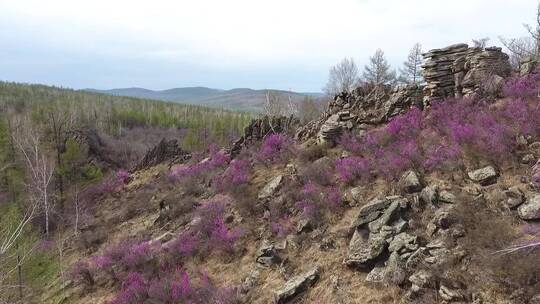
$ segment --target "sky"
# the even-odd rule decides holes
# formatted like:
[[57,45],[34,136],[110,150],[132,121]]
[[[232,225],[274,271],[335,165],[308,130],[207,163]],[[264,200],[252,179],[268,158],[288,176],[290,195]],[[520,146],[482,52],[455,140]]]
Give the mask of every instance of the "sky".
[[307,92],[319,92],[326,83],[329,68],[345,57],[352,57],[361,68],[378,47],[383,49],[390,63],[396,68],[400,66],[414,43],[420,42],[425,50],[485,37],[491,37],[490,44],[500,45],[498,37],[518,37],[527,35],[523,23],[534,23],[537,0],[265,0],[154,0],[150,1],[128,0],[0,0],[0,80],[54,85],[78,89],[87,88],[107,89],[125,87],[142,87],[152,89],[165,89],[177,87],[200,86],[225,89],[244,87],[259,89],[271,88]]

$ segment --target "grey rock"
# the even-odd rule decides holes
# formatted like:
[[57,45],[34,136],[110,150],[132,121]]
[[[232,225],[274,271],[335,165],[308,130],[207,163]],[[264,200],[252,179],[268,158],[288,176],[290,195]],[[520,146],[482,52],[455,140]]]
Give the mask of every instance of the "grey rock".
[[398,200],[394,200],[377,220],[372,221],[368,226],[370,231],[375,233],[380,231],[381,227],[391,222],[396,216],[398,214],[400,205]]
[[259,192],[258,197],[260,199],[266,199],[270,197],[278,190],[281,185],[283,179],[283,175],[279,175],[275,177],[267,184],[266,184],[264,188]]
[[424,264],[425,264],[425,259],[429,257],[427,249],[423,247],[421,247],[409,256],[406,263],[406,268],[410,270],[415,269]]
[[439,194],[439,201],[445,203],[451,204],[455,204],[457,201],[457,200],[456,196],[452,193],[448,191],[444,190],[441,190]]
[[463,296],[458,290],[452,289],[444,285],[441,285],[439,290],[439,294],[443,300],[450,301],[454,301],[463,299]]
[[403,284],[407,278],[407,272],[405,268],[405,261],[397,252],[393,252],[386,263],[386,268],[384,274],[384,282],[399,285]]
[[409,281],[420,288],[433,288],[437,285],[436,284],[435,280],[432,274],[426,270],[419,270],[409,277]]
[[260,265],[266,267],[270,267],[275,264],[279,263],[280,259],[276,252],[276,249],[274,245],[267,240],[263,240],[263,241],[256,254],[256,262]]
[[518,214],[521,219],[528,220],[536,220],[540,219],[540,194],[531,194],[527,199],[527,201],[518,208]]
[[413,193],[420,192],[423,188],[422,184],[418,175],[415,171],[411,170],[409,170],[403,174],[399,182],[400,187],[404,192],[409,193]]
[[392,202],[390,200],[386,199],[375,198],[362,207],[361,208],[357,217],[353,225],[354,227],[358,227],[371,222],[375,220],[381,216],[385,209],[389,207]]
[[344,261],[345,264],[349,266],[361,267],[367,267],[374,263],[377,258],[384,252],[388,245],[384,235],[378,234],[370,233],[367,239],[356,229],[349,244],[348,254]]
[[380,283],[384,281],[385,274],[386,270],[386,268],[382,266],[376,266],[369,272],[365,279],[368,282],[376,283]]
[[469,178],[473,181],[478,183],[484,186],[492,184],[496,182],[498,175],[498,174],[494,167],[490,166],[489,166],[469,172],[468,173]]
[[504,192],[507,197],[506,204],[507,207],[512,209],[517,207],[522,204],[525,200],[525,197],[522,191],[516,186],[514,186],[505,191]]
[[430,204],[434,205],[438,203],[439,195],[439,187],[436,185],[431,185],[427,187],[426,187],[421,191],[420,196],[421,200],[426,204]]
[[316,267],[287,281],[283,287],[275,292],[275,297],[278,304],[286,303],[291,300],[298,295],[306,290],[314,284],[318,280],[319,274],[319,269],[320,268]]
[[419,247],[417,241],[417,236],[411,235],[405,232],[402,232],[394,237],[392,241],[389,243],[388,250],[391,252],[397,252],[401,253],[410,252],[416,251]]

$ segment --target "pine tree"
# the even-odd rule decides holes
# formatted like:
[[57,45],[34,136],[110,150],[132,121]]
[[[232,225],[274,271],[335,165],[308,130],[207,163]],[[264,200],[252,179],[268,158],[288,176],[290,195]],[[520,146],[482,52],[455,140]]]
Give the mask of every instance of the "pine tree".
[[404,63],[403,69],[400,69],[400,74],[399,81],[408,84],[417,84],[423,82],[422,71],[421,67],[423,63],[422,51],[422,47],[420,43],[416,43],[410,51],[407,59]]
[[377,86],[386,85],[394,85],[396,78],[396,74],[394,70],[392,70],[390,65],[386,59],[384,53],[381,49],[377,49],[374,56],[370,57],[369,64],[365,66],[363,75],[366,82],[373,85]]

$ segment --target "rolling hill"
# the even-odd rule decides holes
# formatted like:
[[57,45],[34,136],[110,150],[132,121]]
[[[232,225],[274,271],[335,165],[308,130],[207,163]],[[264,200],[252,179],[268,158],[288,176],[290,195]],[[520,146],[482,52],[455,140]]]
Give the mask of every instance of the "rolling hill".
[[290,98],[294,102],[299,102],[307,96],[318,99],[323,97],[323,93],[302,93],[278,90],[257,90],[246,88],[239,88],[228,90],[215,89],[204,87],[186,87],[182,88],[176,88],[165,90],[152,90],[141,88],[122,88],[106,90],[86,89],[88,91],[119,96],[125,96],[185,103],[215,107],[221,107],[238,110],[251,111],[260,111],[266,98],[266,93],[269,91],[273,93],[281,95],[286,99]]

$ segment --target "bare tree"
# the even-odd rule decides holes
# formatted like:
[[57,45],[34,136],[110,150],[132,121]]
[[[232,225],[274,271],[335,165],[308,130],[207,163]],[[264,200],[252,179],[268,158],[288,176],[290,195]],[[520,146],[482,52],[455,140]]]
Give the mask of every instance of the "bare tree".
[[52,208],[51,201],[51,195],[49,191],[52,178],[55,170],[54,161],[50,160],[41,148],[40,136],[37,133],[30,130],[26,135],[22,137],[24,141],[14,138],[15,142],[19,148],[24,159],[27,168],[29,179],[27,186],[29,198],[33,205],[39,206],[44,213],[45,219],[45,233],[48,238],[49,234],[49,221]]
[[422,51],[422,47],[420,43],[416,43],[410,51],[408,56],[407,61],[404,62],[403,67],[400,71],[399,81],[408,84],[417,84],[423,81],[422,73],[422,69],[421,67],[423,63]]
[[352,58],[344,58],[341,62],[334,66],[330,68],[328,81],[325,87],[323,88],[324,92],[330,96],[336,95],[342,92],[350,92],[358,85],[359,81],[359,71],[357,66]]
[[265,101],[263,107],[263,112],[265,115],[272,116],[282,116],[285,110],[285,104],[282,100],[280,94],[274,91],[268,90],[267,89],[265,96]]
[[524,26],[528,32],[530,36],[524,37],[507,39],[502,37],[499,37],[502,44],[510,51],[511,55],[510,62],[514,67],[518,67],[522,59],[526,57],[540,57],[540,2],[537,7],[536,16],[536,24],[533,26],[526,24]]
[[365,81],[372,85],[378,86],[385,85],[393,85],[396,79],[396,75],[395,71],[391,70],[391,66],[386,59],[384,53],[381,49],[377,49],[374,55],[370,59],[369,63],[365,67],[363,75]]
[[489,37],[483,37],[485,38],[473,39],[472,38],[473,47],[476,47],[484,49],[487,45],[490,39]]

